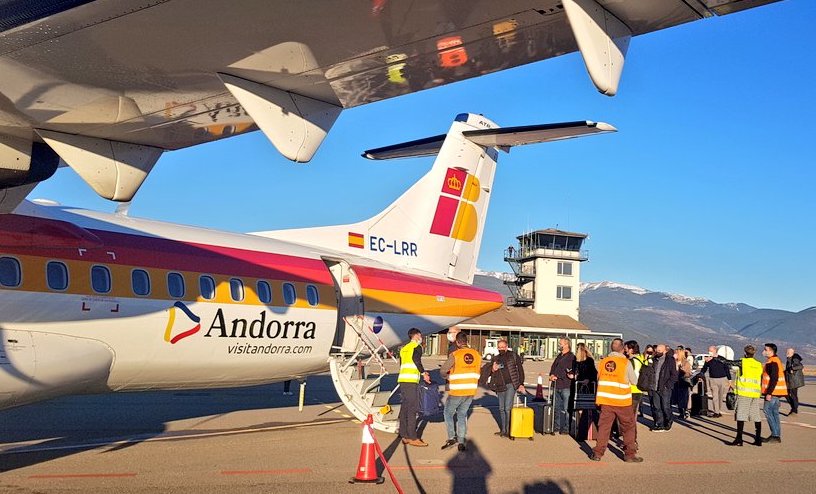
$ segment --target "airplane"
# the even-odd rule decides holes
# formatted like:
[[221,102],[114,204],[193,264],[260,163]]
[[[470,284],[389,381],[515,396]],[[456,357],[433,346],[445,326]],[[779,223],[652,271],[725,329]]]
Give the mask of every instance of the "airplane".
[[146,1],[71,0],[44,2],[9,0],[0,4],[0,214],[14,210],[38,182],[49,179],[59,166],[70,166],[104,199],[129,202],[163,153],[260,129],[284,156],[297,163],[310,161],[342,110],[574,52],[580,51],[591,80],[602,95],[616,94],[631,37],[710,17],[721,16],[771,3],[777,0],[453,0],[439,1],[338,0],[313,6],[291,1],[150,0]]
[[394,347],[406,341],[408,329],[416,327],[428,335],[502,306],[502,295],[472,285],[499,153],[515,146],[614,132],[612,125],[585,121],[503,128],[481,115],[459,114],[446,134],[365,151],[366,159],[388,159],[437,155],[430,170],[382,212],[362,222],[335,226],[236,234],[24,200],[13,213],[0,215],[0,409],[70,394],[248,386],[298,378],[330,370],[340,398],[359,420],[375,414],[375,427],[392,432],[396,429],[396,407],[389,406],[393,392],[381,387],[387,371],[365,381],[352,374],[358,357],[381,363]]

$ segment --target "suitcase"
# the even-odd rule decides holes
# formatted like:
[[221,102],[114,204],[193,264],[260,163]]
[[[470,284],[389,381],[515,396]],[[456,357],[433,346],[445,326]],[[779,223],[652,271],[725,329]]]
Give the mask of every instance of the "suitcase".
[[510,437],[512,441],[516,438],[527,438],[532,441],[534,434],[534,410],[526,405],[526,396],[524,399],[524,405],[520,404],[517,394],[516,402],[511,410],[510,425]]
[[696,386],[696,392],[691,395],[691,403],[690,416],[705,416],[708,411],[708,398],[706,394],[705,383],[704,379],[699,379],[699,380]]
[[553,400],[554,396],[553,385],[550,381],[548,389],[548,397],[541,407],[541,414],[537,415],[538,423],[536,427],[542,434],[552,434],[554,431],[554,405]]
[[570,428],[571,435],[577,440],[583,440],[592,435],[591,429],[594,425],[597,408],[595,403],[596,389],[596,383],[592,382],[584,384],[577,381],[574,384],[572,414]]
[[421,382],[418,387],[419,401],[419,413],[424,417],[430,417],[442,413],[444,407],[442,401],[442,395],[438,384]]

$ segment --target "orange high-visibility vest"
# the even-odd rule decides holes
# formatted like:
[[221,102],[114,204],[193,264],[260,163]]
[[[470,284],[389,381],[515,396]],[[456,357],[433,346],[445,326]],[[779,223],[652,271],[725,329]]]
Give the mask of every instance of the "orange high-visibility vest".
[[768,394],[775,396],[787,396],[788,393],[784,373],[784,368],[779,358],[776,355],[767,359],[766,364],[775,364],[777,367],[778,378],[774,389],[769,391],[767,388],[771,378],[769,376],[763,366],[762,383],[762,393],[767,395]]
[[477,351],[469,348],[460,348],[452,353],[454,360],[454,364],[451,370],[448,378],[449,382],[449,396],[475,396],[478,386],[478,380],[480,376],[481,357]]
[[627,366],[630,365],[628,359],[622,356],[608,356],[601,361],[599,365],[598,376],[598,384],[596,396],[596,405],[624,406],[631,406],[632,402],[632,395],[631,386],[627,377]]

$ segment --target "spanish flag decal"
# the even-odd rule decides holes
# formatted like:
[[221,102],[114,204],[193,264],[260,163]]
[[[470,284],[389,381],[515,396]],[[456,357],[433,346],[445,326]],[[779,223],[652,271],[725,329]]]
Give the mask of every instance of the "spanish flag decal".
[[358,233],[348,232],[348,243],[349,247],[364,249],[364,235]]

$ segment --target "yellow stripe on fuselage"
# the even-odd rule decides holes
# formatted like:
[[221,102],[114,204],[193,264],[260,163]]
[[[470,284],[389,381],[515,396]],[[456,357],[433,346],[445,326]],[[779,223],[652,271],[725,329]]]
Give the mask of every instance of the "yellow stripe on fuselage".
[[469,318],[480,315],[500,307],[501,303],[488,301],[436,296],[387,290],[369,289],[362,289],[366,305],[366,313],[403,313],[434,316],[445,316]]

